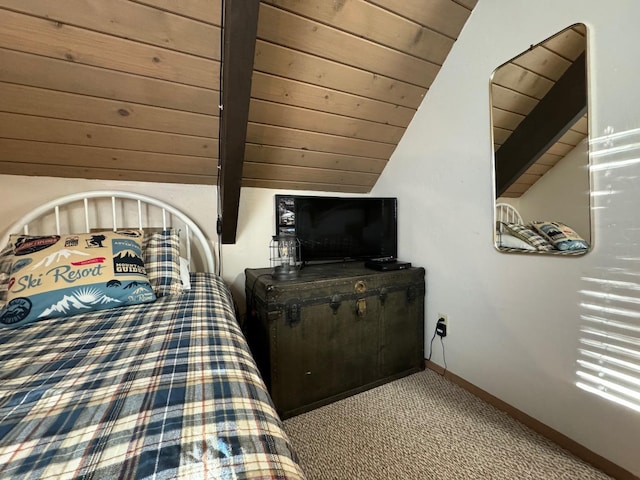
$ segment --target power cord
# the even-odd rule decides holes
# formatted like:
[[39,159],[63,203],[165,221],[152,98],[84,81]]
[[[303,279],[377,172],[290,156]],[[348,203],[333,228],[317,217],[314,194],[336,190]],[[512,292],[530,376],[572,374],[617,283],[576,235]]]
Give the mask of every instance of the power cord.
[[434,331],[434,333],[432,337],[430,342],[429,355],[427,359],[427,361],[430,361],[432,356],[433,350],[433,340],[435,339],[436,335],[436,331]]
[[444,369],[442,373],[442,376],[445,376],[446,373],[448,368],[447,366],[445,354],[445,348],[443,340],[443,336],[440,336],[440,340],[442,345],[442,352],[444,367]]
[[[216,223],[217,242],[218,258],[218,276],[222,276],[222,250],[221,246],[222,242],[222,219],[219,213]],[[218,206],[220,203],[220,197],[218,200]],[[219,192],[219,186],[218,189]]]

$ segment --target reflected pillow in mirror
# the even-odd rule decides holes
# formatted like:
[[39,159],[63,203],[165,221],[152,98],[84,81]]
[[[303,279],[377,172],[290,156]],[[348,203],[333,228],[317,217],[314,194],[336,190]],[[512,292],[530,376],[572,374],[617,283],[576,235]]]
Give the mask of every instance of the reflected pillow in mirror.
[[532,227],[551,242],[557,249],[562,251],[571,250],[580,250],[589,248],[588,242],[581,237],[571,228],[565,224],[560,222],[541,221],[531,222]]
[[535,247],[515,236],[505,233],[498,232],[497,237],[496,245],[501,248],[519,249],[523,250],[536,251]]
[[505,222],[504,227],[508,233],[520,239],[534,248],[539,251],[548,251],[555,250],[554,244],[552,244],[537,232],[531,226]]

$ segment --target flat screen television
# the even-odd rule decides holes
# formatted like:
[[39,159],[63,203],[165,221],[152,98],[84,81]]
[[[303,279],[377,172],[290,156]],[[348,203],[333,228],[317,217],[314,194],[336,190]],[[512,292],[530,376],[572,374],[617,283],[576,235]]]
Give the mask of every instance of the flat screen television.
[[304,263],[341,260],[352,260],[393,256],[397,256],[397,197],[336,197],[276,195],[276,234],[295,234],[301,243],[301,258]]

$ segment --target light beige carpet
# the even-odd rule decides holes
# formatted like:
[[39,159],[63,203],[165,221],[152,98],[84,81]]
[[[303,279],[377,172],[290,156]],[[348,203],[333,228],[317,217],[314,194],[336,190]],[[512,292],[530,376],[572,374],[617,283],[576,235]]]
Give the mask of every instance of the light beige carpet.
[[309,480],[374,479],[557,479],[578,480],[605,479],[609,477],[470,393],[430,370],[427,370],[286,420],[284,424]]

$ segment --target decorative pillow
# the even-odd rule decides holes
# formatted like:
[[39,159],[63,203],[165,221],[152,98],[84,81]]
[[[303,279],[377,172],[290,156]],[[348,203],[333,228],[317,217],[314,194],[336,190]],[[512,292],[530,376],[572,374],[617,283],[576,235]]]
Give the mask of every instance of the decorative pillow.
[[589,243],[579,236],[574,230],[563,223],[559,222],[539,221],[531,223],[532,227],[551,242],[557,249],[562,251],[569,250],[579,250],[589,248]]
[[148,233],[144,233],[142,246],[143,252],[143,256],[149,281],[152,286],[157,297],[181,293],[183,289],[181,277],[179,231],[171,229],[161,231]]
[[65,316],[85,312],[154,301],[156,297],[148,281],[142,255],[141,242],[142,230],[131,231],[43,236],[12,235],[13,257],[6,305],[0,312],[0,327],[15,327],[40,319]]
[[513,223],[504,222],[504,227],[507,232],[520,239],[532,246],[537,250],[542,251],[547,251],[556,249],[553,245],[535,231],[529,226]]

